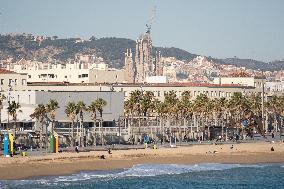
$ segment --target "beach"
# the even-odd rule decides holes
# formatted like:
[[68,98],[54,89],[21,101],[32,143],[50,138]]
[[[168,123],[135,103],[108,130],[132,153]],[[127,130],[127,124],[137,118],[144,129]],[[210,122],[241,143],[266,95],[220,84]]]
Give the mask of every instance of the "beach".
[[[224,144],[214,144],[190,145],[186,146],[179,146],[175,148],[162,148],[154,149],[150,148],[144,149],[118,150],[112,150],[110,155],[107,151],[97,151],[74,153],[76,152],[66,152],[55,154],[50,154],[38,156],[22,157],[19,156],[10,158],[0,157],[0,180],[19,179],[24,179],[44,176],[61,175],[66,175],[82,171],[105,170],[110,170],[128,168],[138,164],[149,164],[153,163],[158,164],[184,164],[207,163],[237,163],[241,164],[264,163],[284,163],[284,143],[258,142],[254,143]],[[106,159],[99,159],[103,154]],[[270,151],[272,146],[275,151]]]

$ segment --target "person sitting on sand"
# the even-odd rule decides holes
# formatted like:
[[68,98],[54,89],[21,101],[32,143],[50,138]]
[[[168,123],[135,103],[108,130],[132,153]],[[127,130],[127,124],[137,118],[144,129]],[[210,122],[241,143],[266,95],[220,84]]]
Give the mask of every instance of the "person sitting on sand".
[[232,149],[234,148],[233,145],[229,148]]
[[275,148],[271,147],[271,151],[274,151],[274,149]]
[[108,150],[108,154],[112,154],[110,147]]
[[100,159],[105,159],[105,157],[106,156],[102,155],[98,157],[100,157]]

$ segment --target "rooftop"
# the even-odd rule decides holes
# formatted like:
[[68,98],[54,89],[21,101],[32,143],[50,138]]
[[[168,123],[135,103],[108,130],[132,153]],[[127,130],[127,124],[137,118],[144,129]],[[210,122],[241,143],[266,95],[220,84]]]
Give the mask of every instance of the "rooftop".
[[220,87],[231,88],[255,88],[250,86],[245,86],[238,84],[220,84],[200,83],[153,83],[113,83],[115,84],[107,83],[71,83],[51,82],[31,82],[33,83],[28,83],[29,86],[104,86],[123,87],[170,87],[208,87],[212,88],[216,87],[216,88]]
[[0,74],[16,74],[16,72],[11,71],[1,68],[0,69]]

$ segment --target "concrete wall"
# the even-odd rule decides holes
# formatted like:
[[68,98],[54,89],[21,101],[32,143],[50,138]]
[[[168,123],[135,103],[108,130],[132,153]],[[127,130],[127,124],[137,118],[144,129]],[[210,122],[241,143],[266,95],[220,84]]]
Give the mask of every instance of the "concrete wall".
[[124,70],[97,70],[94,69],[90,70],[90,83],[121,83],[126,82],[127,78],[125,78],[125,75]]

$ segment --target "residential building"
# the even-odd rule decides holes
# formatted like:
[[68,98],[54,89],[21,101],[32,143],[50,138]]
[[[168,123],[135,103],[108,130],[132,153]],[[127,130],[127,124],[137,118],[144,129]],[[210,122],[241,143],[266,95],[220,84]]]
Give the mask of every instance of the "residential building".
[[27,86],[27,74],[21,73],[16,73],[12,71],[10,71],[0,68],[0,91],[17,90],[25,90]]

